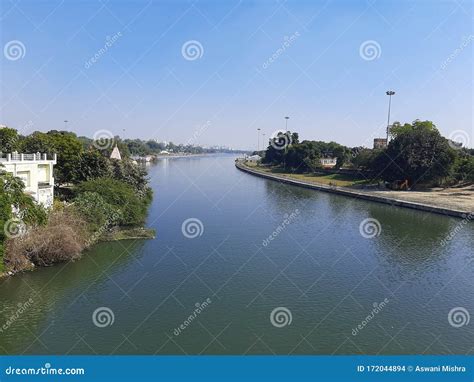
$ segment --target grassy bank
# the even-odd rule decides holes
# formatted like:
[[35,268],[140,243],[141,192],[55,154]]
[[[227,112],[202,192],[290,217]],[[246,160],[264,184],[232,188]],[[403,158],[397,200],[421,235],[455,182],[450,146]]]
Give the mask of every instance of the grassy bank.
[[474,209],[474,185],[467,185],[461,188],[433,188],[420,191],[397,191],[386,189],[365,189],[358,187],[344,186],[332,187],[333,185],[325,184],[321,182],[314,181],[309,181],[303,178],[293,176],[303,174],[292,174],[273,172],[268,168],[252,165],[248,165],[241,162],[235,164],[244,171],[250,171],[256,175],[264,177],[272,177],[271,179],[278,180],[299,186],[303,186],[307,185],[311,188],[323,191],[335,193],[351,197],[383,203],[395,206],[404,207],[437,213],[449,216],[453,216],[465,219],[471,222]]
[[329,186],[348,187],[355,186],[368,183],[366,180],[357,178],[353,176],[345,174],[329,174],[307,173],[291,173],[279,167],[272,167],[258,166],[254,164],[245,163],[245,166],[259,171],[277,175],[292,179],[318,184],[329,185]]

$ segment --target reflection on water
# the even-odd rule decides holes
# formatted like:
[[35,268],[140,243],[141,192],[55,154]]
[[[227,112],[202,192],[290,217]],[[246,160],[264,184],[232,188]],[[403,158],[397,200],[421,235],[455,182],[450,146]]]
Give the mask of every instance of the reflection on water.
[[[7,323],[0,335],[0,352],[6,354],[185,354],[361,354],[398,354],[402,353],[461,354],[471,351],[474,333],[465,327],[453,328],[447,320],[450,309],[460,306],[474,314],[473,224],[466,224],[457,230],[460,220],[285,185],[255,177],[236,170],[231,155],[198,158],[164,159],[149,168],[154,197],[147,224],[157,230],[156,240],[103,243],[94,247],[79,261],[23,274],[0,282],[0,324]],[[200,219],[204,227],[203,235],[191,240],[182,235],[181,225],[188,218]],[[291,326],[277,327],[271,324],[270,315],[276,307],[284,307],[292,314]],[[361,236],[359,229],[362,220],[371,218],[380,222],[381,234],[371,239]],[[114,316],[113,324],[102,328],[95,326],[91,316],[95,310],[104,307],[110,309]],[[352,330],[385,298],[387,303],[374,319],[354,335]],[[176,336],[175,329],[195,311],[197,304],[208,299],[212,302]],[[443,246],[442,242],[456,228],[457,235]],[[285,219],[297,210],[297,214],[286,224]],[[273,239],[262,244],[270,235]]]

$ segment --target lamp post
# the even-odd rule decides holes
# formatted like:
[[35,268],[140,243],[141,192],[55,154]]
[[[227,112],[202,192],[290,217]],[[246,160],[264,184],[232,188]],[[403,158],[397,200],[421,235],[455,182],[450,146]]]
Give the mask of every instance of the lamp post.
[[389,136],[390,120],[391,102],[391,98],[395,93],[395,91],[389,90],[390,91],[386,91],[386,95],[390,96],[389,97],[388,115],[387,126],[387,132],[386,130],[387,138],[387,144],[388,146]]
[[69,121],[68,120],[64,120],[65,126],[65,130],[67,130],[67,124]]
[[264,133],[262,133],[263,140],[262,144],[263,146],[264,151],[265,149],[265,138],[266,134]]
[[257,153],[259,150],[259,144],[260,130],[262,129],[258,128],[257,129],[258,142],[257,147]]
[[286,121],[285,124],[285,132],[288,131],[287,125],[288,127],[288,122],[289,116],[286,116],[284,117]]

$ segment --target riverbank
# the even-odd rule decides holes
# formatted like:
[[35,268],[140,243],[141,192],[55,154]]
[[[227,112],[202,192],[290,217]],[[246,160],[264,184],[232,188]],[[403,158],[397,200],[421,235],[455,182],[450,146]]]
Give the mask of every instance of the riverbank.
[[273,174],[266,170],[256,167],[249,167],[240,161],[236,161],[235,166],[240,170],[250,174],[288,184],[337,194],[391,205],[462,218],[466,218],[474,213],[474,190],[471,188],[462,192],[456,189],[442,190],[433,190],[424,192],[418,191],[364,190],[312,182],[307,180],[296,179],[290,174]]
[[[113,242],[125,240],[148,240],[157,238],[155,229],[143,227],[114,227],[97,238],[87,246],[84,250],[90,249],[95,244],[103,242]],[[38,267],[32,262],[24,262],[24,268],[16,271],[9,269],[8,270],[2,262],[0,270],[0,279],[28,271],[32,271]],[[72,261],[78,260],[82,255],[82,251],[76,256]],[[0,258],[1,262],[4,258]]]

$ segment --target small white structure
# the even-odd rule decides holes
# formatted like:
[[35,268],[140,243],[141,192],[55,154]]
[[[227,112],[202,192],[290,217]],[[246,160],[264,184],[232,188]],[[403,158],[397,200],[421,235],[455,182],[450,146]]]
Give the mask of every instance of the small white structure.
[[257,163],[261,161],[262,159],[262,157],[258,155],[254,155],[246,157],[246,161],[252,163]]
[[323,157],[325,158],[320,158],[320,161],[323,168],[332,168],[336,166],[337,162],[337,158],[331,157]]
[[0,171],[2,170],[12,174],[12,175],[21,179],[25,185],[25,192],[33,197],[36,202],[42,204],[47,208],[52,207],[54,196],[54,186],[53,167],[57,161],[57,157],[55,153],[53,157],[49,159],[46,153],[40,153],[26,154],[14,152],[13,153],[3,154],[0,153]]
[[110,156],[110,159],[122,160],[121,156],[120,152],[117,146],[116,144]]
[[160,150],[160,155],[169,155],[170,153],[170,152],[166,150],[162,150],[161,152]]

